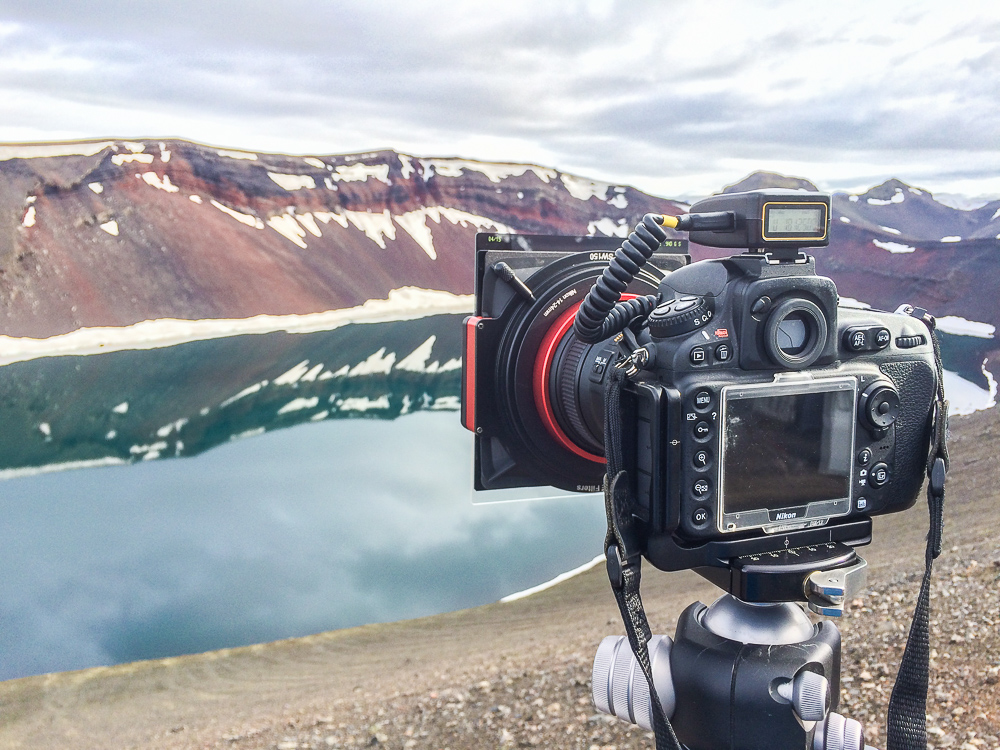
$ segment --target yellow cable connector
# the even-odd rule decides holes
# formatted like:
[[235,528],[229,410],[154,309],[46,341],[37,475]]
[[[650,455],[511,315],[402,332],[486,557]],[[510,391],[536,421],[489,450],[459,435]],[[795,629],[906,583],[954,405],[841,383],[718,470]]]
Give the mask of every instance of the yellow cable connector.
[[678,219],[676,216],[664,215],[662,217],[661,225],[665,227],[672,228],[676,228],[678,224]]

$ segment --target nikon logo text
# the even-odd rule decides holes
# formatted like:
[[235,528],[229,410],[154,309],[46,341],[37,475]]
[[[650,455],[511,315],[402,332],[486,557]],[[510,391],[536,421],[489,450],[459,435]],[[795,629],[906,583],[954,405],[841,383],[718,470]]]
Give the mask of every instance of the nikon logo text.
[[787,520],[796,518],[797,514],[793,512],[780,512],[775,515],[776,520]]

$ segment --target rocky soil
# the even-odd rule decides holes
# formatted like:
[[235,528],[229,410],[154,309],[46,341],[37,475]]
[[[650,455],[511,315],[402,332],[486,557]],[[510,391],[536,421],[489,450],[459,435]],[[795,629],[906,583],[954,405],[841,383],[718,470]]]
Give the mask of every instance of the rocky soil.
[[[328,713],[293,718],[281,726],[252,729],[224,738],[231,747],[279,749],[371,747],[457,749],[534,747],[603,750],[653,747],[652,734],[595,711],[590,696],[590,674],[594,645],[577,643],[551,645],[543,651],[484,665],[456,674],[441,674],[434,690],[401,690],[382,696],[358,690],[354,697],[331,702]],[[1000,748],[1000,547],[996,543],[945,552],[937,566],[932,621],[932,657],[928,723],[929,747],[980,750]],[[911,573],[882,580],[853,602],[847,617],[839,622],[844,638],[844,660],[839,712],[863,722],[869,744],[884,745],[885,710],[897,668],[921,574]]]

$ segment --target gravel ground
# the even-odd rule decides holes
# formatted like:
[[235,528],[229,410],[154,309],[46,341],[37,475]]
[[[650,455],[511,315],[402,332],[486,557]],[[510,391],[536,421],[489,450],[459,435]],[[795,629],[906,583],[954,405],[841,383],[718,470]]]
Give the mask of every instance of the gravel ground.
[[[600,750],[653,748],[652,734],[594,711],[590,696],[590,672],[594,650],[568,644],[547,650],[535,665],[523,662],[489,664],[457,676],[441,674],[440,688],[418,692],[402,691],[383,697],[357,691],[355,699],[331,703],[328,713],[297,718],[285,724],[228,738],[234,747],[288,749],[373,747],[450,749],[537,747]],[[944,553],[936,565],[932,601],[932,653],[928,725],[930,747],[969,750],[1000,750],[1000,547],[985,546],[968,550],[953,549]],[[867,742],[884,746],[885,709],[898,666],[920,577],[917,573],[878,583],[853,602],[848,613],[839,623],[844,639],[840,712],[865,724]]]

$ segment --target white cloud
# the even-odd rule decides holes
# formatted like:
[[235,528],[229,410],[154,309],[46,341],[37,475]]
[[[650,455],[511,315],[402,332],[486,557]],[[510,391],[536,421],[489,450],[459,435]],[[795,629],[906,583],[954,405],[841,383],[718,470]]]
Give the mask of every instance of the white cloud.
[[319,155],[390,147],[409,153],[537,163],[603,181],[670,195],[704,194],[760,168],[807,176],[827,188],[867,187],[894,175],[937,192],[1000,195],[1000,155],[994,135],[1000,127],[1000,14],[986,3],[959,11],[930,2],[843,2],[836,7],[780,1],[758,4],[719,0],[675,6],[591,1],[542,4],[520,0],[472,5],[454,0],[400,5],[383,0],[345,10],[313,0],[297,0],[279,15],[266,3],[225,1],[196,7],[201,23],[189,25],[175,6],[146,8],[143,24],[117,24],[124,5],[108,2],[85,14],[56,13],[58,2],[23,4],[0,29],[0,89],[6,100],[0,140],[44,140],[131,134],[180,136],[233,148]]

